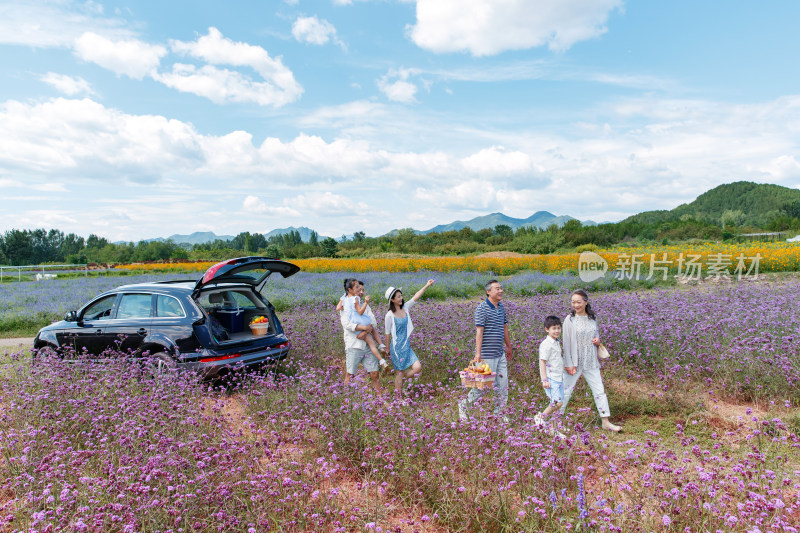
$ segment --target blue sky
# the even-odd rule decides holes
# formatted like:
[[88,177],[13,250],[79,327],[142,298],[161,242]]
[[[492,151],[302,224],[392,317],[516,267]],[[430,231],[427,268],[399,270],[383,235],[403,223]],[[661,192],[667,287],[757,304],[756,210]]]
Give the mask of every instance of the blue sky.
[[644,210],[673,208],[720,184],[741,180],[800,186],[800,75],[797,70],[799,3],[584,0],[345,0],[109,2],[48,1],[0,2],[0,232],[15,228],[56,228],[86,236],[93,232],[117,242],[209,230],[221,235],[302,225],[333,236],[362,231],[374,236],[402,226],[424,229],[497,211],[523,219],[540,210],[600,221],[614,221]]

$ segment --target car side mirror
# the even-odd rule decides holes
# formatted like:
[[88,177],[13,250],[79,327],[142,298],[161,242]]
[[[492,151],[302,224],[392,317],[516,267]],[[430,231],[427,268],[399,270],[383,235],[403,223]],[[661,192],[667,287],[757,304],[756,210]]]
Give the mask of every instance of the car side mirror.
[[65,315],[64,320],[68,322],[77,322],[77,315],[76,311],[70,311]]

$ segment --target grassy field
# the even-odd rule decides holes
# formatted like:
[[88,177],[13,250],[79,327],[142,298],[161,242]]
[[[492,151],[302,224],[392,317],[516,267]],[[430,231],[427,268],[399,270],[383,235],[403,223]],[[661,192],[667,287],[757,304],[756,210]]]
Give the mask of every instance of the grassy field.
[[[558,441],[535,427],[531,419],[546,403],[535,365],[543,315],[566,315],[569,295],[562,291],[506,296],[515,353],[510,363],[509,425],[489,416],[493,402],[480,403],[468,424],[459,423],[455,403],[466,395],[456,376],[474,349],[473,313],[479,294],[427,300],[414,309],[415,332],[411,343],[423,364],[422,376],[406,384],[406,404],[373,394],[360,377],[351,387],[342,383],[343,352],[340,328],[329,301],[297,302],[279,314],[293,343],[292,359],[275,371],[236,377],[219,390],[182,375],[154,381],[119,360],[105,365],[48,361],[33,365],[23,351],[4,355],[0,385],[1,452],[0,516],[9,530],[141,531],[192,530],[241,531],[686,531],[787,531],[800,521],[800,440],[800,354],[797,341],[800,319],[794,300],[800,281],[789,276],[762,282],[732,282],[591,293],[602,336],[613,356],[602,368],[613,417],[625,430],[615,435],[600,430],[588,389],[578,388],[562,425],[569,439]],[[381,384],[388,389],[392,376],[385,375]],[[378,317],[386,306],[375,304]]]

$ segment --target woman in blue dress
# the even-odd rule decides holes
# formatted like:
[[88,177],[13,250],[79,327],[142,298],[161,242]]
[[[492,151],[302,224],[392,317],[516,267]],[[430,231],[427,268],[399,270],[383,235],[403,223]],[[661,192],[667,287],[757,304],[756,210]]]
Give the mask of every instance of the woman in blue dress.
[[422,296],[427,289],[433,284],[435,280],[428,280],[425,286],[420,289],[407,303],[404,299],[401,288],[389,287],[386,291],[385,296],[389,302],[389,309],[385,317],[385,329],[386,339],[385,344],[390,347],[391,361],[396,372],[395,381],[395,393],[399,399],[402,394],[402,383],[405,378],[409,378],[419,374],[422,370],[422,366],[416,355],[410,347],[409,338],[414,329],[409,310]]

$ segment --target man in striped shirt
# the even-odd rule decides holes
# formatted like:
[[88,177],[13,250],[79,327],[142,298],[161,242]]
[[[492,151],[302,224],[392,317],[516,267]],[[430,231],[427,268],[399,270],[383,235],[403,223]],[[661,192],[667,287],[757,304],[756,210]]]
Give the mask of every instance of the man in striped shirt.
[[[508,394],[508,374],[507,356],[511,356],[512,352],[506,312],[501,302],[503,295],[502,285],[496,280],[491,280],[484,285],[487,297],[475,310],[476,341],[476,349],[475,362],[486,362],[493,372],[497,373],[494,383],[495,397],[495,405],[494,414],[499,416],[506,407]],[[471,388],[467,397],[459,402],[459,417],[463,421],[468,420],[468,411],[472,408],[474,403],[486,393],[488,389]],[[509,423],[507,416],[502,415],[503,422]]]

